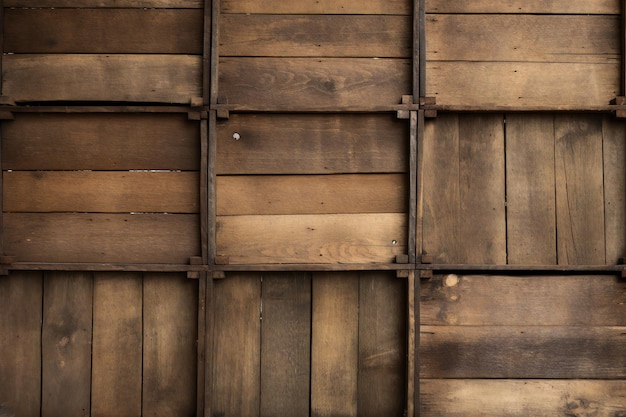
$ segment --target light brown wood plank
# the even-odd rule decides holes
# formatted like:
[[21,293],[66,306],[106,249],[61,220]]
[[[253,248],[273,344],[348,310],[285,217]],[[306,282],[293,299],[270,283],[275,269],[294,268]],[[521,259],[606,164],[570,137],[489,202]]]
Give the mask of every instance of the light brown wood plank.
[[214,282],[214,323],[213,371],[212,415],[255,417],[259,415],[260,401],[260,369],[261,325],[260,321],[261,307],[261,275],[256,273],[229,273],[226,279]]
[[220,31],[219,50],[220,56],[333,57],[376,57],[407,58],[411,56],[412,46],[412,19],[408,16],[304,15],[273,15],[225,14],[220,17]]
[[596,115],[556,115],[555,120],[555,156],[557,220],[558,263],[562,265],[591,264],[605,264],[604,206],[603,183],[602,118]]
[[367,272],[360,274],[359,293],[359,316],[358,337],[359,361],[358,384],[358,415],[365,417],[388,416],[402,416],[405,407],[407,342],[406,337],[407,322],[405,317],[407,309],[406,304],[406,280],[397,279],[393,273]]
[[311,310],[311,277],[309,273],[264,273],[262,284],[262,301],[263,305],[262,318],[261,351],[261,416],[281,416],[308,417],[310,408]]
[[200,166],[199,156],[200,140],[199,123],[187,121],[187,114],[19,114],[9,123],[2,123],[2,168],[16,170],[137,170],[141,169],[198,170]]
[[357,416],[358,384],[358,338],[359,278],[357,273],[351,272],[342,273],[316,273],[313,277],[311,364],[311,417],[329,416]]
[[221,58],[219,64],[219,95],[227,98],[228,103],[237,104],[243,109],[262,109],[280,111],[293,111],[299,108],[314,109],[323,109],[336,106],[372,106],[398,104],[402,96],[411,92],[411,61],[402,59],[328,58]]
[[611,100],[620,94],[620,72],[618,64],[560,63],[509,62],[453,62],[431,61],[426,64],[426,96],[437,97],[437,104],[443,105],[476,106],[487,109],[510,106],[518,107],[539,106],[555,107],[564,104],[583,109],[593,106],[608,105]]
[[91,7],[100,8],[149,8],[202,8],[204,3],[200,0],[4,0],[4,7],[50,8],[48,7],[85,8]]
[[0,343],[0,414],[11,416],[25,416],[40,415],[41,403],[41,330],[43,289],[42,284],[42,273],[14,271],[8,275],[0,278]]
[[142,388],[142,275],[138,273],[95,273],[94,284],[92,392],[92,416],[141,416]]
[[619,0],[534,0],[530,1],[526,0],[487,1],[447,0],[426,0],[425,7],[427,13],[525,13],[548,14],[620,14],[620,5]]
[[617,264],[622,257],[626,257],[626,200],[626,140],[626,127],[623,121],[605,117],[603,121],[603,147],[604,181],[606,258],[606,264]]
[[49,262],[103,262],[126,263],[171,263],[188,264],[190,256],[200,256],[199,219],[197,215],[107,214],[54,214],[4,213],[4,226],[5,250],[15,256],[18,261]]
[[[217,123],[217,143],[216,170],[218,174],[320,174],[343,173],[395,173],[408,171],[408,127],[406,122],[397,120],[394,115],[367,115],[359,114],[323,115],[308,114],[288,115],[254,115],[232,114],[228,121]],[[239,134],[240,140],[233,139],[235,134]]]
[[534,416],[539,417],[568,416],[583,416],[614,417],[622,415],[626,412],[626,381],[540,380],[422,380],[421,417],[441,416],[462,417],[467,416],[484,415],[518,417]]
[[377,15],[384,14],[403,14],[408,15],[412,12],[411,2],[406,0],[376,0],[365,2],[357,0],[347,0],[333,1],[331,0],[288,2],[277,0],[221,0],[220,5],[220,10],[224,13],[278,14],[373,14]]
[[70,100],[89,101],[126,101],[180,103],[189,103],[191,98],[201,96],[201,57],[186,55],[129,55],[61,54],[53,55],[20,54],[3,57],[3,95],[8,95],[18,102],[31,101],[66,101]]
[[143,354],[142,415],[150,415],[169,416],[194,415],[196,408],[196,364],[197,316],[197,281],[187,279],[185,275],[160,273],[145,274],[143,286]]
[[421,322],[425,325],[463,325],[474,326],[485,325],[512,326],[516,325],[569,326],[626,326],[626,316],[623,309],[626,304],[626,283],[617,276],[555,276],[535,275],[531,276],[471,275],[443,274],[436,275],[430,280],[422,282]]
[[407,231],[406,216],[399,214],[380,214],[299,215],[217,216],[217,255],[230,257],[230,264],[270,263],[274,264],[287,263],[360,263],[393,262],[396,255],[406,253],[406,239]]
[[91,212],[128,213],[132,212],[175,213],[199,213],[199,197],[200,181],[198,172],[67,172],[41,171],[17,172],[3,172],[3,210],[10,212]]
[[217,215],[266,214],[317,214],[350,213],[402,213],[407,211],[408,179],[406,175],[398,174],[373,174],[369,175],[279,176],[223,176],[217,178]]
[[619,62],[621,52],[620,39],[620,18],[616,16],[513,15],[438,15],[427,15],[425,20],[427,37],[426,60],[433,61],[559,62],[612,63]]
[[554,116],[535,114],[506,114],[506,172],[507,218],[507,251],[509,264],[542,265],[556,265],[556,215],[554,159]]
[[45,276],[43,298],[42,361],[42,416],[83,416],[89,414],[91,402],[92,334],[93,278],[91,273],[73,272],[47,272]]
[[422,378],[505,378],[518,379],[522,378],[585,379],[617,379],[626,377],[626,364],[623,359],[626,354],[626,327],[603,327],[519,326],[422,326],[420,338],[420,366]]
[[171,54],[202,54],[203,12],[199,9],[165,10],[159,9],[14,9],[5,9],[4,18],[5,42],[3,51],[15,53],[134,53]]

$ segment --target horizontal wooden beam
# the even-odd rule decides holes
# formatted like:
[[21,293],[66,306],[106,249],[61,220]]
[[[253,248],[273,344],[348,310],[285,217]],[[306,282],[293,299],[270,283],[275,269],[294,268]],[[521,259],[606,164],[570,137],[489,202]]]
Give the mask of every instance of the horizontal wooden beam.
[[421,264],[416,266],[416,269],[427,271],[442,271],[451,272],[460,271],[483,272],[537,272],[552,273],[556,272],[561,273],[591,273],[612,274],[623,271],[626,267],[625,265],[496,265],[474,264]]
[[137,271],[148,272],[184,272],[193,271],[197,272],[208,271],[209,267],[206,265],[166,264],[139,264],[117,263],[55,263],[33,262],[16,262],[6,266],[7,269],[12,270],[39,271],[122,271],[133,272]]

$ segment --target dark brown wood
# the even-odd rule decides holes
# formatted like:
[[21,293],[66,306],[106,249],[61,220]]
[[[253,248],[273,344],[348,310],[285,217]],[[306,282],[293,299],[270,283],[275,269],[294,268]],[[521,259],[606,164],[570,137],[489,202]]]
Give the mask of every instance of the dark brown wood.
[[[210,8],[211,12],[210,50],[210,60],[209,64],[210,68],[209,93],[210,93],[209,102],[212,105],[218,103],[219,67],[219,28],[221,1],[217,1],[211,0],[211,4]],[[205,37],[209,34],[205,33]]]
[[208,264],[209,256],[209,205],[209,193],[208,189],[209,185],[209,126],[207,120],[200,122],[200,174],[199,194],[200,214],[200,234],[202,255],[200,261],[204,264]]
[[196,416],[201,417],[205,417],[205,411],[210,408],[210,395],[207,397],[207,389],[211,382],[212,372],[207,372],[211,366],[211,360],[207,360],[207,356],[212,359],[212,356],[207,355],[210,345],[207,341],[212,340],[212,336],[208,339],[209,315],[208,307],[212,307],[207,291],[208,280],[212,281],[209,273],[201,273],[198,281],[197,292],[198,290],[197,305],[198,314],[197,319],[197,350],[196,354],[197,360],[196,372],[197,370],[196,385]]
[[415,265],[409,264],[387,263],[362,263],[358,264],[344,263],[331,264],[309,263],[304,263],[296,264],[293,263],[289,264],[259,264],[237,265],[215,265],[211,267],[213,270],[220,271],[374,271],[378,270],[383,271],[402,271],[415,269]]
[[[419,353],[421,344],[421,281],[417,275],[417,273],[411,273],[407,284],[410,285],[413,280],[413,297],[408,301],[413,303],[413,312],[412,314],[414,322],[413,349],[414,362],[413,367],[414,392],[413,395],[412,402],[414,410],[414,416],[419,417],[421,411],[422,397],[421,390],[422,384],[420,376],[421,357]],[[411,404],[411,399],[409,399],[409,404]]]
[[175,9],[194,8],[202,8],[202,0],[4,0],[4,7],[9,7],[46,8],[56,7],[73,8],[86,8],[90,7],[107,8],[169,8]]
[[117,271],[140,272],[144,271],[149,272],[185,272],[189,271],[202,272],[209,270],[207,265],[166,264],[135,264],[113,263],[83,263],[79,262],[73,263],[53,263],[31,262],[16,262],[10,265],[10,270],[23,271]]
[[592,14],[619,14],[620,12],[618,0],[595,0],[591,1],[585,0],[542,0],[529,2],[524,0],[520,0],[508,1],[504,3],[500,2],[469,2],[462,0],[427,0],[427,13],[482,13],[486,14],[493,13],[547,14],[579,14],[583,15]]
[[610,265],[620,263],[619,259],[626,255],[626,226],[624,220],[626,216],[626,175],[626,143],[623,139],[626,135],[626,126],[623,121],[604,116],[603,121],[603,153],[604,175],[604,193],[605,237],[606,263]]
[[214,260],[217,255],[216,242],[216,225],[217,221],[216,212],[216,194],[217,150],[216,111],[211,111],[207,127],[208,131],[207,156],[207,199],[208,197],[206,217],[207,215],[207,241],[208,245],[207,252],[208,257],[207,262],[214,265]]
[[420,118],[418,112],[412,111],[410,114],[409,161],[409,182],[408,199],[408,236],[407,240],[408,258],[409,263],[416,263],[417,245],[416,241],[417,231],[418,212],[417,203],[417,172],[418,168],[417,163],[417,154],[418,138],[420,126],[419,127]]
[[275,14],[346,14],[353,15],[366,14],[381,15],[388,14],[395,15],[400,14],[409,15],[411,11],[410,3],[405,0],[376,0],[365,3],[358,0],[342,0],[338,1],[328,0],[323,0],[312,2],[286,2],[278,0],[222,0],[222,12],[227,13]]

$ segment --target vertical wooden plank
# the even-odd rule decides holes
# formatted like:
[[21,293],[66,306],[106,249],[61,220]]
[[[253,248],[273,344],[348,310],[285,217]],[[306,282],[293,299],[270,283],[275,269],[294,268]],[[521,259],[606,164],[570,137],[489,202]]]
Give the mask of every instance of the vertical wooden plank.
[[92,377],[92,416],[112,416],[129,417],[141,415],[142,377],[142,276],[138,273],[123,273],[96,273],[94,277],[93,344]]
[[203,58],[202,81],[202,85],[203,103],[205,106],[211,104],[211,62],[213,32],[212,31],[212,6],[213,0],[204,0],[203,3],[203,16],[204,20],[203,25]]
[[91,369],[92,316],[93,304],[93,279],[91,273],[73,272],[50,272],[45,275],[44,285],[42,347],[42,416],[86,416],[90,415]]
[[208,347],[208,341],[213,339],[208,339],[207,334],[208,325],[207,292],[207,272],[201,272],[198,281],[198,293],[197,300],[198,304],[197,329],[197,367],[196,400],[196,417],[205,417],[207,414],[206,400],[210,400],[210,393],[207,397],[207,388],[210,382],[211,373],[207,373],[210,362],[206,360]]
[[359,356],[358,379],[358,415],[365,417],[390,416],[399,416],[403,414],[406,397],[406,388],[407,326],[406,316],[407,310],[405,288],[408,281],[396,278],[393,272],[367,272],[361,274],[359,286],[359,305],[358,342]]
[[410,127],[409,150],[409,203],[408,212],[409,218],[408,239],[407,239],[409,263],[415,263],[417,250],[416,245],[417,200],[417,139],[419,126],[418,125],[418,112],[412,111],[410,114]]
[[208,153],[209,141],[209,129],[207,120],[202,120],[199,125],[201,141],[200,148],[201,167],[200,170],[200,212],[201,242],[202,260],[203,264],[208,264],[209,242],[209,219],[208,215],[209,211],[209,194],[208,189],[210,169],[209,168],[209,157]]
[[606,115],[603,119],[603,143],[605,218],[606,250],[606,264],[618,264],[620,257],[626,257],[626,141],[626,125],[624,120],[615,120]]
[[277,416],[309,417],[310,405],[309,398],[310,390],[311,293],[311,279],[309,273],[264,273],[262,283],[262,309],[261,364],[261,408],[260,415],[264,417]]
[[413,37],[412,39],[413,43],[412,47],[413,67],[413,81],[412,92],[414,99],[414,103],[418,103],[421,96],[420,78],[421,76],[421,45],[422,37],[421,30],[422,24],[420,10],[420,0],[413,0],[412,4],[413,30]]
[[418,113],[417,136],[416,151],[416,165],[415,169],[416,173],[415,183],[416,201],[416,221],[415,229],[416,241],[415,245],[416,255],[416,261],[421,262],[421,256],[423,252],[423,236],[424,208],[424,128],[425,122],[424,115],[424,111],[420,110]]
[[413,413],[408,415],[420,416],[421,392],[421,385],[419,369],[420,369],[420,358],[419,354],[420,344],[421,314],[421,281],[417,271],[409,271],[408,284],[409,292],[409,306],[408,310],[409,324],[408,328],[409,332],[408,339],[412,341],[413,345],[409,352],[409,359],[412,355],[413,359],[409,374],[409,378],[412,374],[413,387],[413,397],[408,399],[408,408],[413,408]]
[[40,415],[41,397],[41,331],[42,309],[42,274],[33,272],[13,272],[8,276],[0,276],[0,416],[36,416]]
[[562,265],[591,264],[605,264],[604,208],[602,152],[602,117],[597,115],[556,115],[555,120],[555,149],[558,263]]
[[215,261],[216,251],[216,167],[217,143],[216,120],[217,122],[216,111],[209,111],[208,130],[207,159],[208,157],[207,170],[208,170],[207,177],[207,195],[208,199],[207,206],[207,234],[208,246],[207,250],[208,256],[208,264],[213,265]]
[[259,415],[260,401],[260,322],[261,276],[256,273],[229,273],[226,279],[214,282],[214,337],[212,417],[222,416],[255,417]]
[[317,273],[313,275],[312,304],[311,380],[311,416],[357,416],[358,342],[358,310],[359,278],[357,273],[350,272],[340,273]]
[[197,325],[197,281],[189,279],[183,274],[152,273],[144,275],[143,294],[143,315],[144,319],[143,334],[143,379],[142,416],[187,416],[194,415],[196,407],[196,347]]
[[[210,104],[216,104],[218,101],[218,82],[219,74],[218,70],[219,54],[219,37],[218,33],[220,9],[220,5],[221,1],[211,0],[211,27],[210,38],[211,44],[210,48],[211,52],[210,59]],[[204,6],[208,8],[208,5]]]
[[552,265],[556,264],[556,214],[554,160],[554,116],[537,114],[506,114],[506,179],[507,209],[507,251],[509,264],[525,264]]

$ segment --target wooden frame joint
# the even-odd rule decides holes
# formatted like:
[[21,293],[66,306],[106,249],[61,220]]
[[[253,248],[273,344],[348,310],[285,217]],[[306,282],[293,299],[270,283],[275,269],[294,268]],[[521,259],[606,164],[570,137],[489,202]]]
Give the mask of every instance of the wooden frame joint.
[[217,265],[229,265],[230,263],[230,259],[228,256],[218,255],[214,257],[214,263]]
[[200,277],[200,272],[198,271],[187,271],[187,278],[190,279],[199,279]]
[[420,259],[420,263],[423,264],[432,264],[434,261],[434,259],[432,255],[425,253],[421,255]]
[[395,263],[398,264],[408,264],[409,262],[409,258],[408,254],[400,254],[395,256]]
[[410,118],[410,114],[411,110],[416,110],[412,107],[414,107],[414,99],[413,95],[402,95],[401,100],[401,104],[397,112],[397,118],[405,120]]
[[216,113],[216,117],[219,119],[229,119],[230,115],[229,110],[226,106],[228,103],[228,99],[225,97],[218,97],[217,100]]
[[423,270],[419,270],[419,278],[422,279],[432,279],[433,275],[433,271],[431,270],[427,270],[421,269]]
[[409,276],[409,272],[411,271],[404,269],[406,270],[397,270],[396,273],[396,277],[399,278],[408,278]]
[[611,101],[611,105],[618,107],[615,111],[615,117],[618,118],[626,118],[626,96],[618,96],[612,100]]
[[188,120],[197,121],[204,120],[208,119],[208,112],[206,111],[192,111],[188,112]]
[[224,271],[212,271],[211,275],[212,279],[225,279],[226,277],[226,275]]
[[8,96],[0,95],[0,106],[16,106],[16,103],[12,97]]
[[437,109],[435,108],[436,104],[436,97],[420,97],[419,103],[420,107],[424,110],[424,118],[437,118]]
[[202,97],[191,97],[190,102],[190,106],[193,108],[200,108],[204,106],[204,98]]

